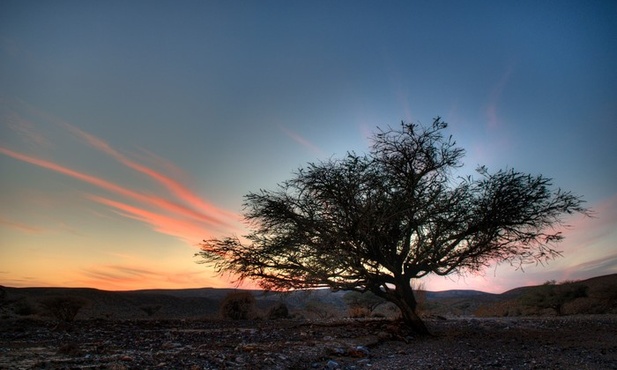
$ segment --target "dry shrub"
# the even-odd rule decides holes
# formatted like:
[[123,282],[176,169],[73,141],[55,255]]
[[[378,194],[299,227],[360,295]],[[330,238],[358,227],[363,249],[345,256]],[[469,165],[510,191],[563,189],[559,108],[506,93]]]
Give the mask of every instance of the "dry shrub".
[[323,320],[327,320],[332,319],[338,316],[338,311],[336,307],[332,304],[322,301],[314,299],[315,300],[309,300],[305,305],[305,311],[311,316],[315,318]]
[[422,313],[426,310],[427,296],[425,288],[425,284],[423,282],[413,281],[412,284],[412,288],[414,292],[414,296],[417,304],[416,309],[417,313]]
[[25,298],[18,298],[14,303],[12,307],[14,313],[20,316],[27,316],[34,315],[38,313],[38,309],[35,304],[32,303],[29,299]]
[[61,322],[72,322],[82,307],[83,307],[88,303],[85,299],[79,297],[69,296],[51,296],[41,299],[40,304],[46,312]]
[[285,303],[279,302],[269,309],[267,316],[269,320],[284,319],[289,317],[289,311],[287,306]]
[[68,343],[62,344],[58,349],[57,353],[63,355],[75,356],[79,356],[83,353],[82,352],[78,344],[74,342],[70,342]]
[[162,307],[162,305],[158,304],[153,304],[151,305],[143,305],[139,306],[140,309],[147,314],[148,317],[150,317],[157,313]]
[[359,306],[353,306],[348,309],[348,314],[350,318],[365,318],[370,317],[372,316],[372,312],[368,308]]
[[482,317],[502,317],[521,316],[523,313],[521,307],[516,300],[509,300],[507,301],[497,302],[485,304],[481,305],[474,313],[475,316]]
[[241,320],[252,319],[256,317],[256,301],[254,296],[249,292],[231,292],[221,301],[220,310],[221,315],[224,319]]

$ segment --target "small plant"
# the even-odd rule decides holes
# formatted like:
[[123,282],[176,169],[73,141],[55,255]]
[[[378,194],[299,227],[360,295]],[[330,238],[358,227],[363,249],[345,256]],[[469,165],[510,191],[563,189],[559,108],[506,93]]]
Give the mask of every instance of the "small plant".
[[40,304],[46,312],[61,322],[68,323],[72,322],[80,310],[86,305],[87,301],[83,298],[70,296],[52,296],[41,299]]
[[220,310],[221,316],[226,319],[239,320],[244,320],[254,318],[256,315],[256,301],[254,296],[249,292],[232,292],[225,297],[221,303]]
[[20,316],[28,316],[33,315],[38,313],[38,311],[35,305],[31,303],[31,301],[26,298],[21,298],[17,300],[16,301],[12,307],[14,313]]
[[75,356],[79,356],[83,353],[82,352],[78,344],[74,342],[70,342],[60,345],[57,351],[57,353],[63,355]]
[[364,318],[371,317],[372,315],[371,311],[368,309],[364,307],[357,306],[353,306],[349,308],[348,313],[349,317],[352,318]]
[[343,297],[344,302],[349,306],[348,314],[350,318],[361,318],[370,317],[374,314],[376,309],[387,302],[387,301],[371,292],[361,292],[354,291],[346,293]]
[[280,319],[284,319],[289,317],[289,311],[287,306],[285,303],[279,302],[270,308],[267,315],[268,319],[273,320]]
[[337,310],[335,306],[329,303],[327,303],[317,299],[312,299],[305,303],[305,310],[313,316],[319,319],[323,320],[334,319],[337,315]]
[[5,287],[0,285],[0,306],[4,305],[8,300],[7,297],[8,295],[6,291]]
[[146,313],[148,317],[150,317],[157,313],[162,307],[162,305],[159,305],[153,304],[151,305],[143,305],[139,307],[142,311]]

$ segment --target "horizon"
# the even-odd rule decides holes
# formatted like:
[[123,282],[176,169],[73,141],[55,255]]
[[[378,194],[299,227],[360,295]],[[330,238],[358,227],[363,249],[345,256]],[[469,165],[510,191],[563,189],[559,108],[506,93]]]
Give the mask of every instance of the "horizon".
[[241,3],[155,0],[113,4],[99,2],[6,0],[0,3],[0,195],[0,284],[8,286],[81,286],[109,290],[176,289],[192,286],[233,287],[233,276],[217,276],[212,268],[195,263],[200,240],[247,233],[242,217],[243,195],[263,189],[273,189],[307,163],[369,151],[369,136],[379,128],[405,122],[429,124],[437,115],[450,125],[446,131],[466,151],[465,166],[453,175],[470,176],[479,164],[492,170],[509,169],[552,178],[554,186],[582,196],[595,217],[567,216],[563,242],[556,246],[564,255],[543,266],[488,266],[476,275],[440,277],[432,275],[420,280],[430,290],[469,289],[494,292],[556,280],[578,280],[617,273],[617,124],[617,2],[562,1],[558,4],[523,1],[514,3],[393,1],[387,4],[359,1],[321,2],[249,1]]
[[[302,292],[316,290],[328,290],[333,291],[329,288],[323,288],[301,289],[283,292],[277,291],[269,291],[259,288],[249,288],[227,287],[223,288],[207,287],[203,287],[167,288],[154,288],[140,289],[118,290],[111,290],[89,287],[72,287],[50,286],[13,287],[0,285],[0,287],[15,289],[77,289],[94,290],[108,292],[133,292],[156,291],[173,291],[196,290],[233,290],[257,292],[263,292],[267,294],[271,294],[295,292]],[[454,291],[471,291],[483,293],[500,295],[516,289],[541,286],[547,283],[548,281],[539,284],[519,286],[500,292],[490,292],[474,289],[460,289],[456,288],[441,290],[418,289],[421,291],[433,293],[438,293]],[[617,274],[612,274],[595,276],[585,279],[577,280],[555,281],[556,284],[569,283],[576,283],[588,280],[608,277]],[[339,290],[335,292],[346,292],[346,290]],[[347,290],[348,292],[352,290]]]

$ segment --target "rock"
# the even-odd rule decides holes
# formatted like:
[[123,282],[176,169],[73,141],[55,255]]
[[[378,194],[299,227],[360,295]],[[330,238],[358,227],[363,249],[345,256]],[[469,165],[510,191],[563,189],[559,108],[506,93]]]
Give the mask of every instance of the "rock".
[[326,365],[326,368],[329,370],[339,369],[340,367],[340,365],[336,362],[337,361],[329,360]]
[[367,357],[371,354],[368,348],[364,346],[357,346],[349,350],[349,355],[353,357],[357,357],[360,358]]

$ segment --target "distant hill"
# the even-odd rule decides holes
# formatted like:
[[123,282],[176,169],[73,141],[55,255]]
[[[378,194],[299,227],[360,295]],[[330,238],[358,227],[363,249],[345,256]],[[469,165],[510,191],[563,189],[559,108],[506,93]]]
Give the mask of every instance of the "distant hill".
[[[578,281],[561,282],[553,285],[558,287],[569,286],[581,286],[585,288],[585,296],[572,299],[562,305],[561,314],[592,314],[617,313],[617,273]],[[499,299],[481,304],[475,314],[481,316],[510,316],[533,315],[556,315],[555,309],[544,307],[535,307],[529,304],[531,297],[540,295],[558,295],[560,287],[553,292],[544,285],[520,287],[505,292],[499,295]]]
[[[1,287],[5,295],[0,304],[0,318],[35,315],[41,311],[38,303],[42,298],[50,296],[74,296],[84,298],[88,303],[80,312],[77,318],[120,319],[140,319],[193,318],[216,317],[221,300],[230,293],[239,290],[210,288],[192,289],[154,289],[130,291],[108,291],[89,288],[19,288]],[[543,286],[530,286],[513,289],[501,294],[495,294],[472,290],[453,290],[434,292],[430,291],[419,292],[418,296],[422,301],[422,310],[425,315],[456,316],[468,316],[477,314],[485,316],[500,316],[531,313],[521,306],[520,298]],[[302,291],[286,293],[268,293],[258,290],[251,290],[257,301],[258,308],[264,313],[277,302],[284,302],[292,312],[302,312],[304,316],[333,317],[347,315],[347,307],[343,299],[345,291],[316,290],[309,293]],[[587,297],[579,298],[564,309],[566,313],[601,313],[606,311],[617,313],[617,274],[587,279],[576,283],[587,286]]]

